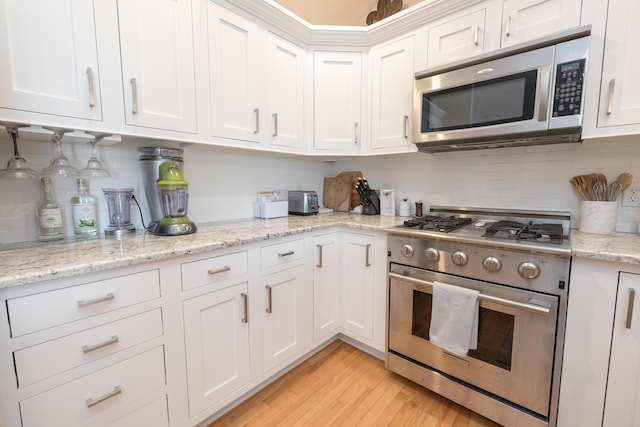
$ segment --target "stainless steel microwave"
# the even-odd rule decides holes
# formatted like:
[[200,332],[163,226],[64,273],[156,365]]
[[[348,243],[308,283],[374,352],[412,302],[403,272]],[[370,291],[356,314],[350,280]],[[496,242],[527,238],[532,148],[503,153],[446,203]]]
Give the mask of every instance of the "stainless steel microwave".
[[524,145],[534,145],[580,141],[584,106],[585,83],[590,39],[590,27],[582,27],[577,30],[476,58],[473,62],[464,62],[416,74],[413,115],[413,141],[420,151],[436,152]]

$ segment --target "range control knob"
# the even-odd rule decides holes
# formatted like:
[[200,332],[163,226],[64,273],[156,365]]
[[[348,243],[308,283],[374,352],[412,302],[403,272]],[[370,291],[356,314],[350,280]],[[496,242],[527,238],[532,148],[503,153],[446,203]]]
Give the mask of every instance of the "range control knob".
[[414,252],[414,251],[413,247],[409,244],[404,244],[401,248],[401,252],[405,257],[410,258],[413,256]]
[[425,252],[425,256],[428,261],[437,261],[440,259],[440,255],[439,251],[435,248],[427,248]]
[[502,268],[502,264],[500,260],[497,258],[493,256],[489,256],[484,259],[482,264],[483,264],[484,269],[490,272],[498,272]]
[[537,278],[540,274],[540,270],[539,266],[533,263],[529,262],[523,262],[519,264],[518,269],[519,274],[524,278],[529,279],[533,279]]
[[466,253],[460,250],[457,250],[452,253],[451,258],[452,261],[455,265],[459,266],[463,266],[467,264],[468,262],[468,257]]

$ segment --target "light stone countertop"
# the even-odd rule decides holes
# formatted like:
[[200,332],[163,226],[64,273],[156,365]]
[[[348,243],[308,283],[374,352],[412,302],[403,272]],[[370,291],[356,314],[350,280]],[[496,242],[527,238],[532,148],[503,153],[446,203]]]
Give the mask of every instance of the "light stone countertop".
[[[196,233],[184,236],[162,237],[142,232],[121,239],[103,238],[87,241],[65,241],[46,243],[32,242],[9,245],[0,245],[0,289],[138,264],[166,259],[183,255],[203,253],[219,249],[336,227],[374,231],[380,231],[401,224],[405,218],[399,217],[371,216],[343,213],[332,213],[310,216],[292,216],[267,220],[261,219],[248,219],[200,224]],[[573,256],[623,263],[640,264],[640,236],[632,233],[616,233],[612,236],[591,234],[572,230],[571,243]]]
[[127,266],[166,259],[183,255],[203,253],[218,249],[279,238],[338,226],[354,229],[377,231],[400,224],[407,218],[399,217],[371,216],[343,213],[330,213],[310,216],[293,216],[271,219],[249,219],[202,224],[198,224],[198,232],[189,235],[165,237],[157,236],[141,231],[135,235],[127,236],[120,240],[112,238],[103,238],[87,241],[31,242],[12,245],[0,245],[0,289]]

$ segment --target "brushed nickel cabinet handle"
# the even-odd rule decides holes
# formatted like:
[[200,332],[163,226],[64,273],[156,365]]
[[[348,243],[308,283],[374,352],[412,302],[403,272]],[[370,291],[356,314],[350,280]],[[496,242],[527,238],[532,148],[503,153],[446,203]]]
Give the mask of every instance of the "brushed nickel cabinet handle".
[[295,254],[295,251],[291,250],[289,250],[289,251],[281,253],[276,254],[281,258],[293,255]]
[[318,262],[316,265],[317,268],[322,268],[323,266],[322,258],[323,252],[322,253],[323,247],[323,246],[318,244],[317,246],[318,250]]
[[95,104],[95,84],[94,79],[93,72],[91,67],[87,67],[86,71],[88,80],[89,94],[89,106],[94,108]]
[[248,295],[245,293],[241,293],[241,297],[243,300],[244,317],[240,320],[244,323],[248,323]]
[[354,143],[357,144],[358,144],[359,136],[359,124],[357,121],[354,125]]
[[505,27],[505,35],[506,37],[510,37],[511,35],[511,17],[512,16],[508,15]]
[[277,113],[273,113],[272,115],[273,121],[273,129],[274,129],[272,137],[277,137],[278,135],[278,115]]
[[208,274],[210,275],[214,275],[219,274],[225,272],[227,272],[231,270],[231,267],[229,266],[225,266],[223,267],[218,269],[212,270],[208,270]]
[[404,123],[403,121],[404,131],[403,138],[406,139],[408,138],[408,131],[409,119],[408,115],[404,115]]
[[113,335],[112,337],[104,341],[97,344],[91,345],[83,345],[82,348],[83,353],[88,353],[99,349],[115,343],[119,340],[117,335]]
[[268,295],[268,307],[266,308],[266,312],[268,313],[272,313],[272,287],[268,285],[267,284],[266,288]]
[[255,108],[254,110],[255,122],[255,127],[254,134],[259,134],[260,129],[259,114],[259,108]]
[[132,93],[132,114],[137,114],[138,110],[137,101],[138,103],[137,96],[137,83],[135,78],[131,78],[130,83],[131,83]]
[[371,266],[370,259],[370,254],[371,244],[368,244],[367,243],[366,248],[365,267],[369,267]]
[[110,293],[106,294],[106,295],[92,299],[88,300],[81,300],[77,301],[78,308],[79,307],[84,307],[95,304],[112,300],[116,297],[113,293]]
[[627,329],[631,329],[632,323],[633,312],[635,296],[635,289],[633,288],[629,288],[629,298],[627,310],[627,314],[626,318],[625,325]]
[[479,26],[476,26],[475,29],[474,34],[474,38],[473,42],[475,46],[478,46],[479,44]]
[[607,109],[606,113],[607,115],[611,115],[613,110],[613,103],[615,88],[615,79],[611,79],[609,83],[609,91]]
[[90,408],[115,396],[121,393],[122,393],[122,388],[121,390],[120,386],[116,385],[112,391],[104,395],[94,399],[90,398],[86,399],[86,405],[89,409]]

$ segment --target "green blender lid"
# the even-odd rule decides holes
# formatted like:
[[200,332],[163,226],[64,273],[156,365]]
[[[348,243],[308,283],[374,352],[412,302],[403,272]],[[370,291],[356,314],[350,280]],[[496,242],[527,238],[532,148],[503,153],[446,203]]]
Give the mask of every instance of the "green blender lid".
[[184,180],[183,175],[179,167],[176,162],[172,161],[165,161],[159,165],[159,178],[156,183],[161,187],[169,187],[173,188],[178,187],[184,187],[188,186],[188,182]]

